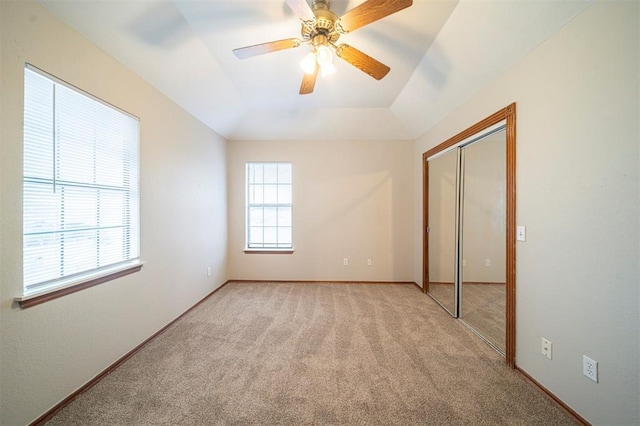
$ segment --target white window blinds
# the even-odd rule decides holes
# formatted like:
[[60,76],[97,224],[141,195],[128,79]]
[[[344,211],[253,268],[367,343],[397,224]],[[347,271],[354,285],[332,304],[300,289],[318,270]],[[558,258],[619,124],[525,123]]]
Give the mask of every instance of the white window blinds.
[[139,257],[139,120],[28,65],[25,69],[23,197],[23,266],[25,294],[47,288],[63,287],[75,280],[88,279],[109,269],[137,262]]

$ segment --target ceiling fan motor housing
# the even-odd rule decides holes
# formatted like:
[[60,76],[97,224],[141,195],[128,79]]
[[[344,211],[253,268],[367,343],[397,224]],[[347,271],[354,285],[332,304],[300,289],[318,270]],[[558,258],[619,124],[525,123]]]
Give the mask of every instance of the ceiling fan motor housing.
[[321,35],[325,36],[327,41],[334,44],[338,39],[340,35],[339,33],[335,31],[335,22],[338,20],[338,16],[329,10],[329,2],[326,0],[314,0],[313,5],[313,12],[315,16],[315,22],[303,22],[301,32],[301,36],[304,41],[315,40],[317,35]]

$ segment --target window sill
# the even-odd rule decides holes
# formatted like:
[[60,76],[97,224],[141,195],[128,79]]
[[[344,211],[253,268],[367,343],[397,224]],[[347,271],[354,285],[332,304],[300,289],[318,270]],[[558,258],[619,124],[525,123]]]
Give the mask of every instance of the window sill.
[[22,309],[24,309],[44,303],[100,284],[140,271],[144,263],[139,262],[110,270],[105,272],[100,275],[84,278],[79,281],[68,284],[63,287],[58,287],[50,289],[46,289],[21,296],[14,299]]
[[246,248],[248,249],[244,249],[244,253],[247,254],[291,254],[295,253],[293,248],[281,249],[252,249]]

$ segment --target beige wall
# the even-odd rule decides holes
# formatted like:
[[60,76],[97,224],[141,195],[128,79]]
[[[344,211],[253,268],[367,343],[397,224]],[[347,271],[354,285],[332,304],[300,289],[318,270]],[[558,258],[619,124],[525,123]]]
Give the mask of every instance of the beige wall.
[[[255,142],[232,141],[228,147],[229,218],[229,275],[236,279],[398,281],[413,281],[411,274],[413,258],[411,233],[413,217],[411,206],[413,191],[412,173],[410,165],[413,143],[408,141],[364,142],[259,141]],[[295,252],[290,255],[245,254],[244,204],[245,164],[249,161],[291,161],[293,169],[293,235]],[[349,258],[349,266],[343,266],[344,257]],[[372,266],[365,264],[368,258],[372,258]]]
[[[517,364],[593,423],[639,424],[639,243],[638,16],[638,2],[598,2],[553,37],[415,142],[233,142],[228,144],[130,72],[33,3],[0,1],[0,424],[24,424],[36,418],[227,279],[260,279],[421,281],[422,214],[421,153],[515,100],[518,110],[518,223],[527,226],[528,241],[517,245]],[[16,308],[12,298],[21,293],[22,74],[27,61],[141,117],[142,257],[146,263],[142,272],[23,311]],[[294,169],[294,255],[244,255],[244,165],[245,161],[292,161]],[[600,383],[594,384],[580,374],[582,353],[600,362]],[[550,361],[540,355],[541,335],[554,342],[554,359]],[[207,279],[206,266],[212,266],[213,276]],[[342,266],[342,257],[349,257],[349,267]]]
[[[517,105],[517,223],[527,227],[527,241],[517,243],[516,324],[516,363],[593,424],[640,424],[639,331],[640,270],[639,109],[639,13],[637,1],[603,1],[596,3],[526,57],[417,140],[414,153],[414,181],[421,179],[421,154],[427,150],[514,101]],[[421,278],[421,188],[417,185],[414,206],[415,280]],[[596,384],[582,375],[583,353],[599,362],[600,382]],[[543,336],[553,342],[553,359],[549,360],[540,354],[540,340]]]
[[[35,419],[191,306],[226,280],[226,142],[107,55],[33,3],[0,1],[1,78],[0,97],[0,220],[0,425],[25,424]],[[29,62],[139,117],[141,121],[141,247],[144,266],[141,272],[25,310],[18,309],[12,299],[22,292],[22,203],[22,148],[23,70],[25,62]],[[207,277],[207,266],[212,266],[212,277]]]

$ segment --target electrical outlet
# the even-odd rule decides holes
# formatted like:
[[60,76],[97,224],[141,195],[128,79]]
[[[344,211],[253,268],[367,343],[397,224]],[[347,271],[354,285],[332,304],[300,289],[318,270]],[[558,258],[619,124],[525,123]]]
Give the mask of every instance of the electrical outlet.
[[543,337],[541,339],[541,351],[542,355],[543,355],[549,359],[552,359],[552,342],[551,342]]
[[598,363],[585,355],[583,355],[583,374],[588,378],[597,383],[598,383]]
[[489,259],[485,259],[485,265],[486,267],[490,267],[491,265],[491,260]]
[[369,258],[367,260],[367,265],[370,266],[372,265],[372,260],[373,259]]
[[207,277],[211,277],[212,271],[211,267],[208,267],[207,270]]
[[348,266],[348,258],[344,257],[346,258],[343,258],[343,264],[344,266]]

